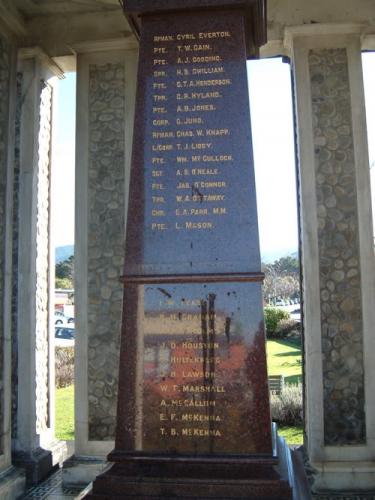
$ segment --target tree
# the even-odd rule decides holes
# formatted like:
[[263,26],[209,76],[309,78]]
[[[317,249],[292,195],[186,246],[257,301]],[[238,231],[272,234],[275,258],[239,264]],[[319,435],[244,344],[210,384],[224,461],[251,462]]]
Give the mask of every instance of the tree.
[[270,264],[263,265],[265,275],[264,288],[264,295],[267,301],[274,303],[278,298],[298,298],[300,293],[299,278],[299,263],[297,259],[292,256],[286,256],[288,257],[283,257]]
[[72,255],[67,259],[61,262],[56,264],[55,269],[55,288],[68,289],[73,288],[74,270],[74,256]]
[[271,265],[278,269],[279,273],[285,275],[294,275],[298,276],[299,274],[299,261],[295,258],[290,255],[291,256],[282,257]]

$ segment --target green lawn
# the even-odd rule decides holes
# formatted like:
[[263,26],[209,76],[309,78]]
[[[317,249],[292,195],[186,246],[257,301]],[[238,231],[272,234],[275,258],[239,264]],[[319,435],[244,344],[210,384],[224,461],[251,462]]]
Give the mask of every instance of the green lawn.
[[302,427],[278,427],[278,434],[281,436],[285,438],[286,442],[290,445],[302,445],[303,443],[303,431]]
[[64,388],[56,389],[56,399],[55,412],[56,416],[55,421],[55,435],[57,439],[64,440],[74,440],[74,384]]
[[291,383],[296,384],[302,381],[301,347],[298,340],[286,340],[267,340],[267,355],[268,375],[284,375],[284,379],[286,383]]
[[[269,375],[284,375],[285,382],[291,384],[296,384],[302,381],[301,345],[298,339],[289,340],[267,340],[267,362]],[[303,444],[303,432],[302,427],[279,427],[278,431],[281,436],[285,438],[286,442],[290,445],[292,444],[296,445]]]

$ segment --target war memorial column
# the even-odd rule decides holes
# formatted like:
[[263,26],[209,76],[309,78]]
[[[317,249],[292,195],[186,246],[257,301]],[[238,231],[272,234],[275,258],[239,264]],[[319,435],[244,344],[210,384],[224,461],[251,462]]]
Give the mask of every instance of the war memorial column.
[[52,110],[56,79],[64,77],[61,69],[39,48],[20,49],[16,90],[16,132],[15,141],[16,149],[14,169],[13,260],[12,277],[13,281],[12,342],[14,370],[12,375],[13,391],[13,421],[14,463],[25,468],[29,482],[37,483],[50,472],[55,464],[63,459],[64,447],[54,439],[54,398],[55,388],[54,365],[54,300],[50,293],[54,288],[54,256],[50,234],[51,216],[50,190],[51,184]]
[[12,436],[11,419],[12,397],[11,379],[12,369],[12,348],[11,344],[12,332],[12,284],[11,280],[12,272],[13,189],[14,147],[15,88],[16,74],[16,45],[11,35],[1,21],[0,26],[0,361],[0,498],[16,498],[24,491],[25,477],[24,472],[12,467],[11,444]]
[[76,329],[79,334],[76,339],[75,386],[75,455],[64,466],[64,484],[88,484],[105,465],[104,457],[113,447],[116,417],[118,364],[123,292],[118,278],[122,271],[124,259],[123,254],[133,126],[138,45],[133,37],[77,44],[73,48],[77,54],[76,189],[75,282]]
[[115,449],[107,457],[114,465],[95,480],[93,489],[87,498],[143,498],[147,496],[205,498],[290,499],[291,491],[287,481],[278,474],[278,458],[272,443],[267,381],[259,244],[246,69],[246,57],[255,57],[265,37],[265,17],[264,2],[208,1],[201,2],[160,2],[126,1],[123,9],[140,40],[135,121],[123,276],[124,294]]
[[301,221],[305,333],[306,419],[307,450],[311,462],[317,471],[314,489],[319,490],[329,489],[348,490],[375,488],[375,469],[373,461],[375,449],[375,394],[373,388],[375,373],[373,358],[375,350],[374,326],[375,322],[375,276],[369,169],[361,56],[361,26],[349,25],[336,26],[322,25],[312,25],[287,29],[286,44],[290,50],[294,72],[298,143]]

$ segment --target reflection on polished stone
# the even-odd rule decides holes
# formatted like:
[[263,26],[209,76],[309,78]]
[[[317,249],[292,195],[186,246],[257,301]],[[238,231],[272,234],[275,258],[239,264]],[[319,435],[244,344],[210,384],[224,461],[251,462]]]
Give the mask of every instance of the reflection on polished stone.
[[158,452],[219,454],[262,453],[271,454],[270,418],[269,414],[263,326],[260,287],[260,283],[212,283],[208,284],[186,283],[176,284],[138,285],[135,292],[138,298],[138,319],[132,322],[132,310],[125,310],[125,316],[132,324],[130,341],[138,345],[135,358],[138,362],[129,376],[137,379],[134,403],[135,411],[123,424],[129,434],[136,450]]

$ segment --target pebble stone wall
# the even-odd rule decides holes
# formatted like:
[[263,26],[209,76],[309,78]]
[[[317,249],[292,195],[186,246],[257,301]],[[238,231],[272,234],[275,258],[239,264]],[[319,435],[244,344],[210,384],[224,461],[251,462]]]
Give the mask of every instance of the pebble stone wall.
[[357,198],[347,54],[345,49],[321,49],[309,51],[309,64],[311,83],[315,152],[315,169],[318,223],[319,257],[324,399],[324,436],[326,445],[339,445],[360,444],[365,442],[364,377],[362,315],[360,276]]
[[51,125],[52,87],[47,83],[42,81],[40,92],[40,106],[38,144],[37,199],[36,242],[36,323],[36,367],[36,432],[42,432],[50,426],[49,415],[49,295],[49,257],[50,195],[50,159]]
[[[3,360],[4,338],[4,319],[3,302],[2,298],[4,287],[5,243],[6,188],[7,174],[7,156],[8,134],[8,114],[10,63],[10,48],[8,44],[4,39],[0,37],[0,291],[0,354],[0,425],[2,428],[4,416],[4,369]],[[3,451],[3,439],[1,434],[0,441],[0,455]]]
[[124,69],[122,64],[89,65],[89,121],[88,222],[88,385],[89,423],[89,440],[114,440],[116,418],[118,366],[122,307],[122,288],[118,278],[122,274],[124,253],[124,126],[125,122]]
[[20,176],[20,133],[22,105],[22,93],[23,73],[17,73],[16,88],[16,102],[15,125],[15,148],[14,167],[13,190],[13,230],[12,253],[12,309],[11,313],[12,317],[12,437],[16,439],[17,435],[18,379],[18,339],[17,335],[18,323],[18,277],[19,223],[19,198]]

